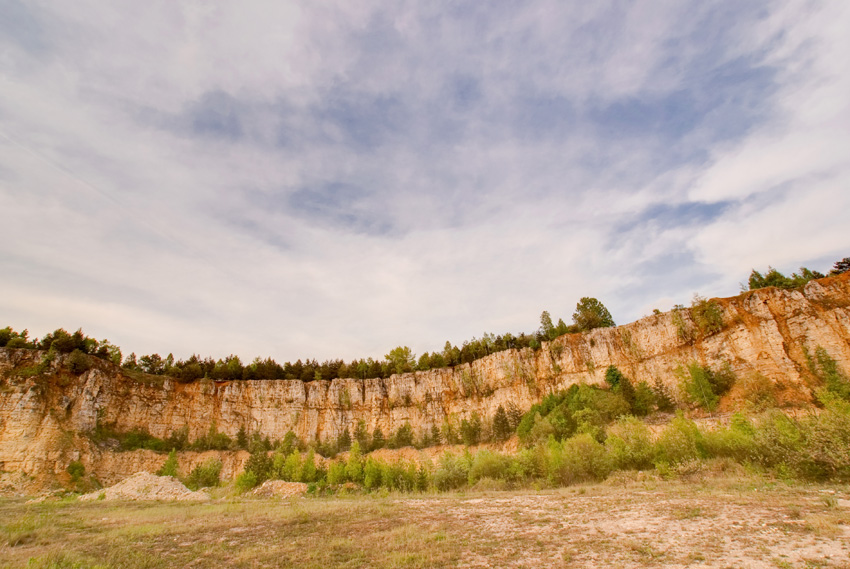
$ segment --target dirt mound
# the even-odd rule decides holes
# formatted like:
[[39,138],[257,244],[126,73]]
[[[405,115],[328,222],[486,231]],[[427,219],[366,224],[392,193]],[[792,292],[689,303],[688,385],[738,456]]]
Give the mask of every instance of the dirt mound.
[[128,500],[132,501],[149,500],[183,501],[187,500],[196,501],[209,500],[209,495],[204,491],[193,492],[176,479],[169,476],[158,476],[145,472],[140,472],[109,488],[80,496],[79,500]]
[[289,482],[278,480],[268,480],[250,494],[257,497],[268,498],[275,497],[286,498],[305,495],[307,491],[307,484],[296,482]]

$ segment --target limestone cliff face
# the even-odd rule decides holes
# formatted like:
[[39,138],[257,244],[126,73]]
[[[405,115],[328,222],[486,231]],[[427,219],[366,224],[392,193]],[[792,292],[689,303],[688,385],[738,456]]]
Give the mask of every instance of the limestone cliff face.
[[[131,378],[112,365],[93,358],[93,368],[79,376],[65,372],[60,359],[52,363],[52,373],[31,375],[22,370],[39,362],[42,354],[26,350],[0,349],[0,469],[22,471],[32,474],[62,472],[70,460],[81,458],[96,471],[116,462],[82,436],[100,421],[122,431],[141,427],[160,438],[186,426],[192,439],[208,431],[214,421],[218,430],[234,437],[240,428],[281,439],[290,429],[304,440],[330,440],[363,419],[370,432],[379,426],[386,435],[408,422],[417,434],[447,421],[456,423],[474,413],[491,418],[500,404],[524,411],[546,394],[580,382],[602,383],[606,366],[615,365],[634,381],[664,382],[675,395],[679,384],[673,370],[692,361],[715,366],[728,363],[740,378],[757,373],[784,386],[789,400],[808,401],[806,353],[822,346],[844,371],[850,371],[850,274],[811,282],[801,291],[763,289],[716,301],[723,308],[723,330],[701,337],[687,311],[649,316],[628,325],[563,336],[536,350],[507,350],[461,366],[392,376],[387,379],[315,381],[200,381],[186,385],[163,377]],[[157,469],[163,457],[153,454],[146,460],[136,459],[144,469]],[[229,470],[237,471],[241,463],[235,459]]]

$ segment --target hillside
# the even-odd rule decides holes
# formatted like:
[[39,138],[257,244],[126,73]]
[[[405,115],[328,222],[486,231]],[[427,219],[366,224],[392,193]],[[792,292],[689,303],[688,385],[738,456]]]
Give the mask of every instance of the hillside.
[[[693,362],[719,369],[727,364],[737,378],[737,384],[721,403],[721,410],[732,408],[747,397],[746,386],[755,379],[768,383],[781,405],[807,407],[812,401],[811,355],[820,347],[846,372],[850,369],[850,272],[839,276],[813,281],[800,290],[760,289],[727,299],[712,299],[723,313],[720,329],[704,330],[688,309],[653,315],[626,325],[561,336],[538,349],[506,350],[457,367],[394,375],[386,379],[336,379],[332,381],[256,380],[182,383],[166,377],[130,374],[106,361],[90,358],[91,368],[78,375],[68,371],[67,356],[59,356],[40,369],[43,351],[0,348],[0,470],[23,473],[42,481],[64,476],[70,461],[79,460],[105,483],[142,470],[156,470],[164,459],[151,451],[117,452],[106,444],[95,444],[87,434],[107,425],[113,433],[142,429],[163,439],[184,428],[192,440],[209,432],[211,426],[235,439],[240,430],[281,440],[289,430],[305,441],[334,441],[344,429],[352,430],[361,419],[368,429],[392,433],[407,423],[417,436],[448,423],[456,424],[475,413],[488,421],[500,406],[525,411],[545,395],[579,383],[603,384],[606,367],[613,364],[634,382],[662,383],[675,398],[682,399],[676,370]],[[248,454],[244,452],[222,452],[225,479],[237,474]],[[196,452],[183,460],[198,462],[206,456]]]

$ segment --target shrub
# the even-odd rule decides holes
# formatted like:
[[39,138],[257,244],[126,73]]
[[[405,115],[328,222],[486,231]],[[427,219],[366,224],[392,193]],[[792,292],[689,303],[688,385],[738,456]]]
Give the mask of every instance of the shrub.
[[382,470],[378,461],[370,457],[365,462],[363,470],[364,474],[364,482],[363,480],[364,487],[370,490],[380,487],[382,483]]
[[727,364],[717,372],[713,371],[707,366],[702,366],[695,361],[687,366],[687,371],[680,367],[675,372],[681,381],[682,387],[689,401],[709,411],[715,410],[720,400],[720,396],[726,393],[735,382],[735,374]]
[[634,401],[632,407],[634,414],[638,416],[644,416],[648,415],[654,411],[656,407],[656,394],[646,381],[640,381],[635,388],[634,393]]
[[269,456],[268,452],[264,448],[260,448],[253,451],[245,464],[244,468],[244,472],[248,472],[253,473],[256,484],[261,484],[270,478],[274,475],[274,465],[273,458]]
[[675,465],[704,457],[704,443],[702,435],[695,423],[685,418],[680,411],[676,416],[664,429],[660,435],[656,444],[657,448],[657,460],[670,465]]
[[172,449],[163,465],[156,473],[159,476],[171,476],[177,478],[178,476],[178,463],[176,450]]
[[239,474],[236,479],[235,484],[236,487],[239,492],[243,493],[259,485],[260,484],[255,473],[246,470]]
[[211,487],[218,486],[222,465],[221,461],[215,458],[212,458],[197,466],[190,473],[185,482],[186,486],[193,490],[205,487]]
[[470,465],[470,458],[467,452],[461,456],[457,456],[447,452],[440,459],[437,467],[433,475],[433,481],[436,488],[441,491],[445,491],[459,488],[466,484],[468,480]]
[[655,447],[649,428],[637,418],[628,416],[621,418],[609,428],[605,446],[613,467],[617,469],[628,470],[641,470],[651,468],[655,459]]
[[85,468],[81,461],[75,460],[70,462],[66,469],[66,470],[71,477],[71,480],[75,483],[79,482],[85,475]]
[[548,474],[551,481],[557,484],[567,485],[584,481],[602,480],[610,473],[611,465],[604,446],[588,434],[578,434],[560,443],[551,438],[547,446],[549,459]]
[[706,454],[713,457],[722,457],[731,458],[742,463],[752,462],[757,459],[755,436],[756,430],[752,422],[741,414],[735,413],[729,426],[706,431],[703,435],[704,446],[706,450]]
[[698,295],[694,295],[690,312],[693,320],[702,335],[710,335],[720,331],[723,327],[723,314],[722,307],[714,301],[703,298]]
[[509,476],[511,463],[511,459],[507,456],[484,449],[476,453],[469,468],[468,477],[468,484],[473,485],[483,478],[506,480]]
[[91,368],[91,364],[87,355],[78,349],[74,349],[68,357],[67,364],[69,371],[75,374],[81,374]]
[[797,464],[802,450],[805,444],[805,437],[800,424],[795,420],[790,418],[779,410],[772,410],[765,414],[759,422],[754,434],[757,460],[764,466],[776,468],[791,472]]

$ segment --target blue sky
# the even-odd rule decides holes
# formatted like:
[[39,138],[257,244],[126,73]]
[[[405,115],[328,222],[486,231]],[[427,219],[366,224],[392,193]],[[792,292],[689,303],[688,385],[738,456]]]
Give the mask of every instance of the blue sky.
[[162,2],[150,4],[0,0],[0,321],[40,336],[57,327],[83,330],[139,353],[269,356],[279,359],[381,356],[400,343],[419,353],[486,333],[533,331],[543,309],[568,321],[580,297],[596,296],[622,324],[700,295],[733,296],[752,268],[825,269],[850,253],[850,189],[850,8],[844,2],[325,2]]

